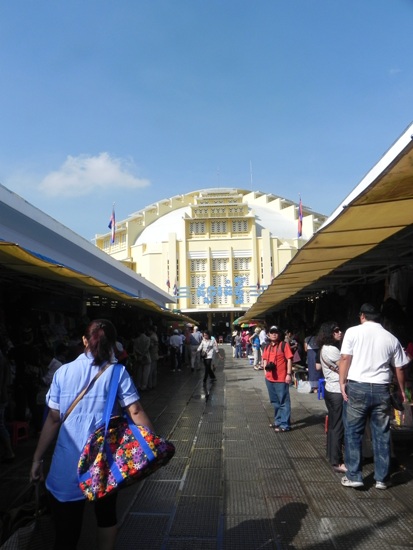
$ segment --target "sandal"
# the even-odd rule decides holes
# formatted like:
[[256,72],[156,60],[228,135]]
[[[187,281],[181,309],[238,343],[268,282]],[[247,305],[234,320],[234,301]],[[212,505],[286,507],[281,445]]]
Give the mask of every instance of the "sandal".
[[270,424],[269,427],[275,430],[279,429],[279,426],[275,424]]
[[283,428],[277,427],[273,429],[275,430],[274,431],[278,433],[283,432],[281,433],[288,432],[291,430],[287,428]]

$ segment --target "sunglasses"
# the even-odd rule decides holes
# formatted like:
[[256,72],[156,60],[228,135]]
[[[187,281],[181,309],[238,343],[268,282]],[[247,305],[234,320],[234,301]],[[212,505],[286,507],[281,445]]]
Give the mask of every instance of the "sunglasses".
[[341,330],[339,327],[336,327],[333,329],[333,333],[337,333],[342,331]]

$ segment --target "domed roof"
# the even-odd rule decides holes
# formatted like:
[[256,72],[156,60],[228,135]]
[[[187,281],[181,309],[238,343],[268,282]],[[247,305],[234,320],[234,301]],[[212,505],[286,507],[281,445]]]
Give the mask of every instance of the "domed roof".
[[[234,189],[230,189],[231,192],[237,191],[239,194],[243,194],[242,202],[248,204],[248,216],[255,216],[257,237],[261,237],[263,228],[269,230],[273,237],[277,237],[281,239],[297,239],[297,220],[292,218],[280,209],[275,209],[270,202],[267,206],[262,200],[254,200],[254,193]],[[184,225],[181,219],[191,217],[191,210],[194,203],[191,200],[191,204],[177,208],[164,214],[144,228],[137,238],[135,244],[159,243],[167,240],[167,235],[172,232],[176,234],[178,241],[184,239]],[[213,193],[215,189],[209,189],[197,192],[199,194]],[[312,235],[307,235],[303,233],[302,238],[309,239]],[[190,193],[192,198],[197,193]],[[223,189],[218,189],[217,192],[223,192]],[[278,197],[271,195],[272,200]],[[292,206],[295,203],[289,202]],[[258,196],[262,197],[263,193]]]

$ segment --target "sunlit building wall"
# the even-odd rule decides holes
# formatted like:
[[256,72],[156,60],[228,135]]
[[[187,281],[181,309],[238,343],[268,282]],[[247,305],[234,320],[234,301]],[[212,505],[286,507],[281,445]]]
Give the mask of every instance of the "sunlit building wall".
[[194,318],[206,319],[206,323],[210,328],[220,320],[229,325],[255,302],[260,294],[283,269],[303,244],[309,239],[325,220],[325,216],[316,213],[302,205],[302,233],[299,238],[299,204],[271,194],[231,188],[212,188],[176,196],[152,204],[116,224],[115,242],[111,243],[111,233],[96,236],[96,246],[103,250],[161,288],[170,292],[173,302],[170,307],[189,314]]

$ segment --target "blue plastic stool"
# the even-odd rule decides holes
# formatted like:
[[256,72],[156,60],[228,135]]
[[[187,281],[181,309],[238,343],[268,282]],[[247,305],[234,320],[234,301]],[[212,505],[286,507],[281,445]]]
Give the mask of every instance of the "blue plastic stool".
[[318,400],[324,399],[325,384],[325,380],[324,378],[320,378],[318,382],[318,393],[317,391],[318,396]]

